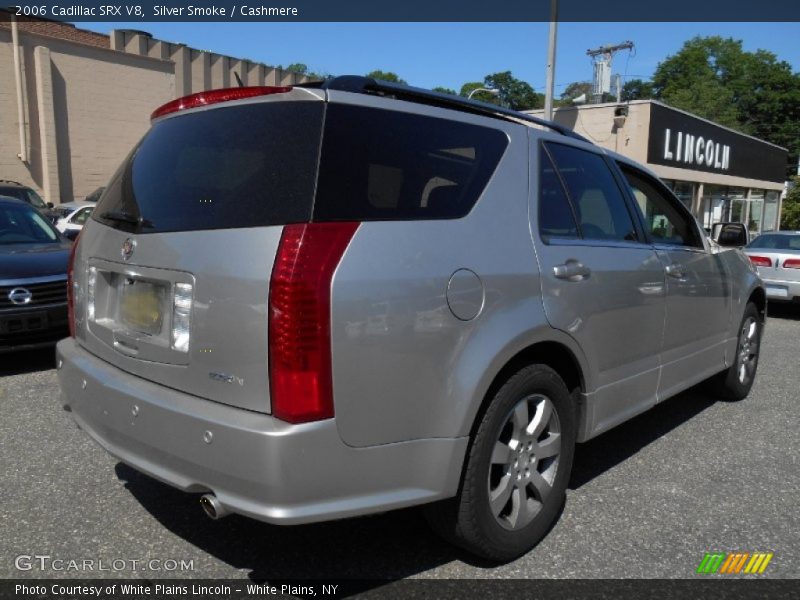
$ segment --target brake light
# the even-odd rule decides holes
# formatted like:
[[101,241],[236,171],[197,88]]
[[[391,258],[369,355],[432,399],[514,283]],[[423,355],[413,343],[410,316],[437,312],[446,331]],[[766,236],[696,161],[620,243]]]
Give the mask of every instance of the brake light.
[[71,337],[75,337],[76,332],[74,291],[74,283],[73,279],[75,256],[82,233],[82,230],[76,238],[71,247],[67,267],[67,299],[68,321],[69,332]]
[[151,121],[168,114],[184,110],[218,103],[274,94],[292,91],[292,86],[252,86],[250,87],[226,88],[201,92],[185,96],[166,103],[155,110],[151,115]]
[[749,255],[749,259],[754,266],[761,267],[772,267],[772,260],[768,257],[753,255]]
[[332,277],[359,224],[355,222],[323,223],[291,224],[284,227],[272,272],[269,295],[269,365],[272,412],[277,418],[294,423],[330,418],[334,416],[330,332],[330,306]]
[[786,259],[782,264],[783,268],[792,269],[800,269],[800,259]]

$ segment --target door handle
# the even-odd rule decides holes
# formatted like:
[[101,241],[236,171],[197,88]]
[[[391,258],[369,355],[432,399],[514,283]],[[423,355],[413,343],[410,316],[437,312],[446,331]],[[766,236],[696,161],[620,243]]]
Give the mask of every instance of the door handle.
[[678,279],[682,279],[685,277],[685,273],[683,265],[677,264],[669,264],[665,269],[667,275],[674,278]]
[[578,261],[573,260],[569,260],[564,264],[555,266],[553,269],[555,277],[557,278],[575,282],[580,281],[586,278],[591,274],[591,270]]

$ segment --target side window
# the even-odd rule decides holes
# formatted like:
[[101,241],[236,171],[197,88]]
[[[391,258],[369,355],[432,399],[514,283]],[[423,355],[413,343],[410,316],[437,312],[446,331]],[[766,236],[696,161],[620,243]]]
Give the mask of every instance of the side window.
[[586,239],[620,241],[635,241],[637,237],[634,225],[623,195],[612,173],[603,157],[595,153],[578,148],[549,142],[547,146],[565,183],[577,216],[582,237]]
[[366,220],[456,219],[467,214],[479,199],[501,159],[509,143],[508,136],[500,130],[451,120],[387,110],[331,103],[327,106],[313,219],[321,221]]
[[71,220],[72,223],[78,225],[83,225],[86,221],[90,215],[92,211],[92,207],[88,207],[79,211],[75,215]]
[[619,165],[630,186],[639,208],[644,218],[645,226],[654,243],[696,247],[703,247],[702,242],[688,218],[681,212],[669,198],[667,192],[652,178],[625,165]]
[[547,243],[551,237],[568,238],[578,238],[578,231],[576,221],[570,204],[557,173],[547,152],[543,150],[540,154],[539,189],[539,230],[543,240]]

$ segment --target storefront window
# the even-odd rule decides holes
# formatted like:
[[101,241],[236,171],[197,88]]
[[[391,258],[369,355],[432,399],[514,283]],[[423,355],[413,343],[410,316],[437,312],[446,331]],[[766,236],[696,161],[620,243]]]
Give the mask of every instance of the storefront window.
[[762,212],[764,207],[764,190],[752,189],[750,193],[750,202],[748,222],[748,228],[751,233],[760,233],[761,231]]
[[743,222],[746,214],[746,188],[731,187],[708,184],[704,188],[705,194],[701,202],[702,220],[703,226],[709,230],[715,222]]
[[771,190],[766,192],[764,202],[764,215],[762,227],[762,231],[773,231],[777,229],[778,213],[778,209],[780,194],[778,191]]

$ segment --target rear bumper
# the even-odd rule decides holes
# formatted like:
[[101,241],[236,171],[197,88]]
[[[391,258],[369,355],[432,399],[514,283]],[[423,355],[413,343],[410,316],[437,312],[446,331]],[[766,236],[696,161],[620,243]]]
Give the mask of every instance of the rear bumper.
[[765,285],[765,289],[767,297],[770,301],[791,301],[800,299],[800,282],[794,281],[787,281],[766,277],[760,273],[763,281]]
[[160,386],[129,374],[93,356],[69,338],[57,345],[58,374],[63,402],[79,426],[112,455],[141,472],[187,492],[212,492],[229,511],[272,523],[291,524],[335,519],[404,507],[450,497],[456,493],[468,438],[419,440],[356,449],[341,442],[334,419],[295,426],[261,414],[216,403]]

